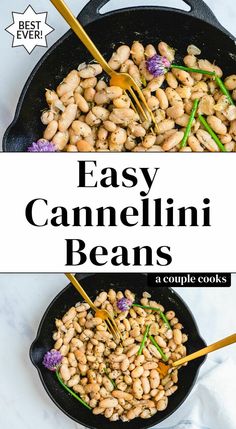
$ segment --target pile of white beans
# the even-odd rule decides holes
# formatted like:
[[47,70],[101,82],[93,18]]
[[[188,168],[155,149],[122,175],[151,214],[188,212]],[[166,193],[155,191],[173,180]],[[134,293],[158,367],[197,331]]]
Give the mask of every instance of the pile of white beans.
[[[43,138],[54,143],[58,151],[80,152],[103,151],[147,151],[168,152],[185,151],[189,152],[220,151],[218,146],[196,117],[186,147],[181,148],[181,144],[195,98],[200,99],[198,113],[206,116],[207,121],[213,130],[218,136],[228,152],[236,151],[236,107],[229,103],[227,96],[223,95],[211,76],[174,69],[162,76],[154,78],[146,69],[146,60],[157,52],[166,57],[172,62],[176,52],[164,42],[159,43],[156,50],[155,46],[150,44],[144,47],[140,42],[136,41],[130,46],[122,45],[114,52],[109,62],[112,69],[123,72],[128,72],[135,80],[142,90],[149,107],[153,112],[157,125],[157,129],[154,135],[151,129],[151,123],[147,120],[142,122],[136,112],[131,107],[130,99],[122,89],[116,86],[109,86],[103,78],[97,78],[102,72],[101,66],[97,64],[81,64],[77,70],[72,70],[59,85],[55,91],[46,89],[46,100],[50,108],[42,113],[41,120],[46,127]],[[207,60],[197,58],[202,52],[193,45],[189,45],[183,61],[186,66],[215,72],[221,78],[223,73],[221,69]],[[236,101],[236,75],[231,75],[225,79],[225,85],[232,94],[232,98]]]
[[[102,414],[113,422],[120,419],[124,422],[129,421],[137,417],[149,418],[158,412],[165,410],[168,405],[168,399],[177,389],[178,369],[170,370],[167,376],[162,377],[157,370],[161,355],[155,346],[147,339],[141,355],[137,355],[147,325],[151,325],[149,331],[168,358],[168,364],[186,355],[186,348],[184,344],[188,339],[186,334],[181,331],[183,327],[176,317],[175,312],[170,310],[165,313],[171,326],[171,330],[165,324],[157,311],[148,310],[138,307],[132,307],[129,311],[121,312],[117,307],[116,302],[124,296],[134,301],[134,294],[127,290],[123,293],[112,289],[107,292],[101,292],[94,302],[97,307],[104,308],[113,314],[122,335],[121,341],[117,344],[107,329],[106,323],[99,318],[94,316],[87,304],[81,302],[70,308],[68,312],[60,319],[56,319],[56,325],[57,331],[52,335],[55,341],[54,349],[59,350],[63,357],[60,374],[64,382],[78,394],[87,403],[92,407],[92,411],[95,415]],[[164,312],[163,306],[155,301],[151,300],[151,295],[145,291],[141,300],[141,304],[157,307]]]

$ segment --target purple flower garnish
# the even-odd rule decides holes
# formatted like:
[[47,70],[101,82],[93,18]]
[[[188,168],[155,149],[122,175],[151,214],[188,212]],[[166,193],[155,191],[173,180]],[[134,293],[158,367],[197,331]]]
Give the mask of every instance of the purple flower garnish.
[[147,69],[149,73],[156,77],[160,76],[166,73],[172,64],[170,62],[166,57],[156,54],[151,57],[147,59],[146,64]]
[[130,309],[132,305],[132,301],[129,299],[124,297],[120,299],[117,302],[117,308],[121,311],[123,312],[128,310]]
[[29,146],[27,151],[30,152],[55,152],[56,150],[56,148],[54,144],[53,143],[43,139],[41,139],[36,142],[33,142],[31,146]]
[[50,350],[52,351],[49,351],[45,354],[42,362],[44,366],[48,369],[52,371],[56,371],[61,362],[63,358],[63,357],[59,351],[55,350]]

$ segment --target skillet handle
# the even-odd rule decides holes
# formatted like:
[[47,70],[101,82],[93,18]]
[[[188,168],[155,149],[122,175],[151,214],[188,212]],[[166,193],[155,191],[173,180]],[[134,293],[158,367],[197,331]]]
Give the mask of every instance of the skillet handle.
[[226,33],[232,37],[232,36],[220,23],[212,11],[206,3],[202,0],[182,0],[191,7],[191,9],[188,13],[192,16],[200,19],[216,27],[225,33]]
[[[191,8],[189,12],[183,11],[180,9],[164,7],[156,7],[150,6],[150,8],[154,8],[162,10],[169,10],[170,12],[174,11],[178,11],[191,16],[201,19],[206,22],[211,24],[219,29],[232,38],[234,38],[219,22],[211,10],[206,4],[203,0],[182,0]],[[78,14],[78,19],[83,26],[85,26],[90,23],[97,20],[103,16],[100,12],[101,8],[111,0],[90,0],[81,11],[79,15]],[[141,7],[149,8],[146,5]],[[132,7],[127,9],[133,9]]]

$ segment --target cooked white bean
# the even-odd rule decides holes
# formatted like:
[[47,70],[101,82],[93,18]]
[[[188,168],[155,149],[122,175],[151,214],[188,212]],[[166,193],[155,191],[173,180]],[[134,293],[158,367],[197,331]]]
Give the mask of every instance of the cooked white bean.
[[168,399],[167,397],[163,397],[163,398],[158,401],[157,400],[156,407],[158,411],[164,411],[167,407],[168,403]]
[[158,49],[161,55],[166,57],[170,62],[173,62],[175,56],[175,52],[173,48],[171,48],[168,44],[164,42],[160,42],[158,45]]
[[74,120],[75,120],[77,112],[77,105],[75,104],[69,104],[61,115],[58,122],[58,127],[59,131],[64,132],[68,129]]
[[53,142],[57,150],[62,151],[65,147],[69,140],[69,135],[68,131],[64,131],[66,132],[57,132],[52,139],[52,144]]
[[81,78],[85,79],[92,78],[96,76],[101,73],[102,73],[102,67],[98,64],[90,64],[80,70],[78,73]]
[[184,134],[182,131],[177,131],[165,140],[162,146],[163,150],[167,151],[173,148],[178,144],[180,143],[183,138]]
[[62,364],[60,368],[60,374],[62,378],[65,381],[63,382],[67,382],[71,377],[71,376],[68,366],[66,364]]
[[215,116],[211,115],[207,117],[207,121],[211,128],[218,134],[225,135],[227,132],[227,128],[220,119]]
[[132,45],[131,47],[131,51],[132,59],[136,65],[139,65],[144,59],[144,47],[139,41],[135,41]]
[[166,112],[168,117],[175,120],[181,117],[183,117],[184,113],[184,108],[183,103],[177,103],[167,109]]
[[211,96],[213,95],[204,95],[199,102],[198,113],[206,115],[212,115],[214,114],[214,110],[215,102],[213,97]]
[[210,151],[213,152],[213,151],[218,152],[219,150],[218,146],[207,131],[199,129],[196,134],[197,137],[201,144],[205,147]]
[[41,116],[41,121],[44,125],[48,125],[52,120],[53,122],[54,116],[54,115],[53,111],[49,110],[47,110],[43,112]]
[[78,107],[81,111],[81,112],[86,113],[89,111],[89,105],[85,98],[80,94],[79,93],[75,93],[75,102]]
[[194,79],[191,77],[190,73],[186,72],[186,71],[173,68],[172,71],[173,75],[184,85],[188,87],[192,87],[194,83]]
[[49,140],[50,142],[55,135],[58,129],[58,122],[55,120],[49,122],[45,130],[43,135],[44,139]]
[[72,124],[72,128],[76,134],[80,136],[85,137],[89,136],[92,132],[91,127],[87,124],[86,123],[79,120],[75,120]]
[[72,70],[63,81],[64,82],[61,82],[57,88],[57,93],[59,97],[63,97],[62,96],[70,91],[74,91],[78,86],[80,82],[80,78],[77,70]]
[[181,103],[182,106],[182,99],[179,95],[177,91],[172,88],[168,87],[167,87],[165,91],[165,93],[170,104],[173,106],[177,103]]
[[166,80],[168,84],[171,88],[176,89],[178,86],[178,82],[175,76],[172,72],[167,72],[166,75]]
[[153,78],[150,82],[149,80],[147,87],[145,88],[151,92],[153,92],[155,91],[162,86],[163,83],[165,79],[165,76],[163,75],[161,76],[160,76]]
[[236,74],[234,74],[229,76],[225,79],[225,81],[224,82],[227,89],[231,91],[235,89],[236,89]]
[[189,136],[188,140],[188,144],[192,150],[192,151],[197,152],[203,152],[203,150],[204,150],[199,141],[194,135],[190,135],[192,136]]
[[167,96],[164,90],[160,88],[159,87],[156,91],[156,96],[159,101],[160,104],[160,108],[164,110],[166,110],[167,109],[169,104]]

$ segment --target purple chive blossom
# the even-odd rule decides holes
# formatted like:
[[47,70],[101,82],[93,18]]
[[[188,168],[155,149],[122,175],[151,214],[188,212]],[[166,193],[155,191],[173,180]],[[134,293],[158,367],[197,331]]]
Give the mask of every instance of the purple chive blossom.
[[117,302],[117,308],[121,311],[123,312],[128,310],[130,309],[132,305],[132,301],[129,299],[124,297],[120,299]]
[[63,358],[63,357],[60,352],[56,350],[51,350],[53,351],[48,351],[44,356],[42,364],[48,369],[52,371],[56,371],[61,362]]
[[166,73],[172,64],[170,62],[166,57],[156,54],[151,57],[147,59],[146,64],[147,69],[149,73],[156,77],[160,76]]
[[43,139],[33,142],[31,146],[29,146],[27,151],[30,152],[55,152],[56,150],[56,148],[54,144],[53,143]]

